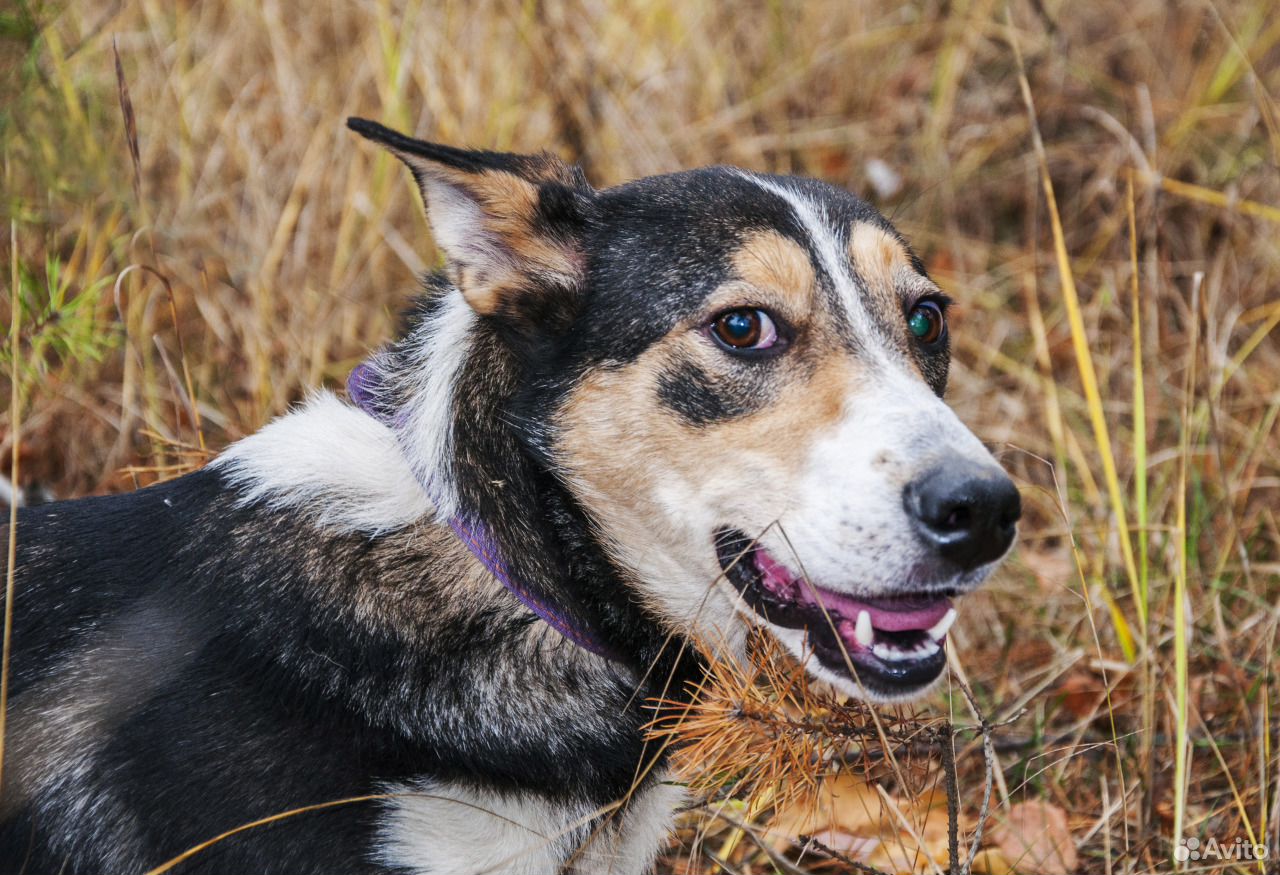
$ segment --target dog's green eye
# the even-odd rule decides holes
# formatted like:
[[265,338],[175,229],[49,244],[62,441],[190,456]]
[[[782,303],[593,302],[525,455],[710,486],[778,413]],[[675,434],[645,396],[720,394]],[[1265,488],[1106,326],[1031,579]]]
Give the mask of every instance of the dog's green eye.
[[922,343],[927,344],[935,343],[943,334],[945,327],[945,319],[941,308],[936,301],[927,300],[920,302],[914,306],[908,315],[907,324],[912,335]]
[[764,350],[773,346],[779,339],[775,324],[767,312],[757,308],[739,308],[724,312],[710,323],[709,331],[716,341],[730,351]]

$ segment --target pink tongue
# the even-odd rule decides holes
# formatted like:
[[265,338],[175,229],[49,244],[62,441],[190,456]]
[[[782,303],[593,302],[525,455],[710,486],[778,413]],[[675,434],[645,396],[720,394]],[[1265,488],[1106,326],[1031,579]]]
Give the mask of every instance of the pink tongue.
[[943,598],[935,599],[903,599],[889,609],[882,606],[869,605],[873,628],[890,632],[915,630],[926,631],[938,623],[952,607],[951,599]]
[[887,632],[924,631],[933,627],[952,607],[951,599],[920,597],[895,599],[889,598],[859,600],[847,595],[816,588],[795,576],[784,566],[772,558],[766,550],[756,550],[754,558],[763,586],[775,596],[794,599],[797,595],[802,602],[810,604],[822,603],[830,612],[838,614],[852,625],[862,610],[868,612],[874,629]]
[[868,612],[874,629],[887,632],[926,631],[943,618],[952,606],[950,599],[921,597],[897,599],[882,598],[863,601],[850,596],[819,589],[812,589],[801,581],[800,588],[803,600],[814,604],[814,594],[828,610],[839,614],[851,622],[855,622],[860,611]]
[[762,585],[773,594],[779,596],[786,596],[792,594],[797,581],[786,568],[776,561],[764,550],[758,550],[755,555],[756,566],[762,577]]

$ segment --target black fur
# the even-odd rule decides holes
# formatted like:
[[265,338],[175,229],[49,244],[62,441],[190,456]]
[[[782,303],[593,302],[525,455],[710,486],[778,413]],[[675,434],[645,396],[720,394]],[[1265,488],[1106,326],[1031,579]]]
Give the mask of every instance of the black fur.
[[[440,603],[450,584],[437,539],[415,530],[377,539],[325,536],[290,515],[236,507],[217,473],[205,471],[127,495],[54,504],[21,512],[12,697],[19,704],[62,659],[88,645],[115,619],[141,612],[172,619],[168,625],[150,622],[130,658],[144,664],[150,650],[161,650],[167,673],[106,734],[94,759],[95,789],[145,826],[146,865],[155,865],[229,828],[295,807],[376,793],[384,783],[434,777],[605,804],[626,794],[643,754],[639,726],[650,718],[635,690],[634,669],[662,649],[655,635],[637,636],[636,609],[623,603],[594,605],[605,628],[633,630],[610,638],[615,646],[631,645],[629,664],[607,673],[603,701],[599,676],[585,677],[553,652],[530,654],[518,642],[533,619],[505,591],[463,606]],[[355,803],[245,832],[195,857],[181,872],[333,872],[336,860],[346,872],[382,871],[368,859],[378,805]],[[81,844],[46,832],[39,812],[30,804],[6,814],[0,830],[0,872],[100,872],[101,864],[69,860]],[[608,723],[550,719],[540,700],[549,686],[568,696],[590,694],[580,713],[599,710],[612,715]],[[561,543],[557,563],[573,576],[611,573],[581,533]],[[357,589],[374,590],[377,605],[395,631],[355,621],[345,597]],[[547,508],[544,526],[584,532],[580,517],[562,499]],[[517,714],[525,731],[515,738],[485,714]],[[572,563],[561,556],[576,547]]]
[[760,371],[769,369],[774,363],[767,360],[741,361],[730,378],[717,380],[695,362],[684,360],[678,362],[659,377],[658,396],[661,403],[669,407],[688,423],[695,425],[708,425],[740,417],[761,409],[775,398],[774,382]]

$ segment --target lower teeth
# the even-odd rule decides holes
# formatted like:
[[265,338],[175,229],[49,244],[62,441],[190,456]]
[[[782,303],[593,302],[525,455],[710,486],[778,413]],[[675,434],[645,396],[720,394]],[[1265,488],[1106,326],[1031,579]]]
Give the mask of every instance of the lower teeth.
[[937,653],[940,649],[938,644],[932,640],[926,640],[908,651],[884,644],[876,644],[872,646],[871,650],[874,655],[885,661],[897,661],[916,660],[929,657]]

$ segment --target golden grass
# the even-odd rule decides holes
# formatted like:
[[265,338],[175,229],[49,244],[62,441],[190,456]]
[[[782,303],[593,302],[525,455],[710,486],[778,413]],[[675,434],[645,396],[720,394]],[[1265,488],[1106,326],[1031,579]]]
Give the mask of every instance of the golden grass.
[[[6,544],[5,598],[0,643],[0,786],[3,786],[3,772],[8,703],[14,601],[16,586],[16,562],[18,502],[12,499],[9,510]],[[10,299],[11,321],[9,336],[10,360],[16,362],[19,357],[19,341],[21,329],[21,308],[18,304],[18,263],[16,255],[16,223],[11,223],[11,245]],[[20,384],[18,379],[10,379],[10,430],[17,432],[21,426]],[[19,479],[20,465],[17,441],[13,441],[10,456],[10,474],[14,480]]]
[[[1168,5],[1162,0],[927,3],[656,0],[638,5],[609,0],[312,3],[129,0],[0,11],[0,143],[12,278],[0,307],[20,349],[6,359],[11,401],[0,426],[0,455],[23,483],[67,496],[123,489],[186,469],[322,384],[339,385],[353,363],[388,336],[418,272],[436,262],[416,194],[398,164],[347,134],[342,119],[358,113],[446,142],[512,150],[551,149],[583,164],[598,185],[715,161],[821,177],[873,198],[871,158],[901,174],[901,190],[877,199],[957,300],[951,400],[1022,484],[1027,515],[1018,552],[990,587],[966,603],[951,655],[993,723],[1026,712],[997,738],[996,819],[1030,798],[1064,809],[1087,871],[1168,871],[1178,835],[1266,841],[1280,854],[1280,776],[1274,722],[1280,589],[1280,341],[1280,112],[1280,20],[1267,0]],[[666,866],[713,873],[721,863],[752,874],[780,865],[761,847],[706,822]],[[886,792],[921,799],[938,786],[930,780],[879,775]],[[976,743],[956,750],[964,784],[976,797],[982,774]],[[136,170],[123,118],[113,40],[136,126]],[[968,712],[942,692],[932,705]],[[768,818],[768,805],[733,817]]]

